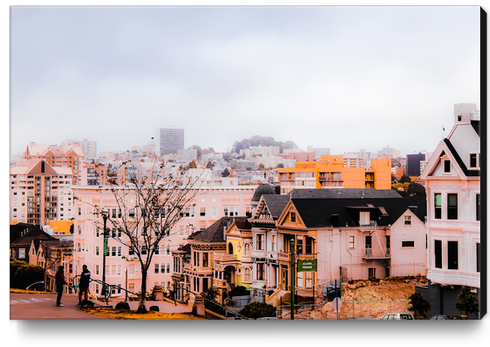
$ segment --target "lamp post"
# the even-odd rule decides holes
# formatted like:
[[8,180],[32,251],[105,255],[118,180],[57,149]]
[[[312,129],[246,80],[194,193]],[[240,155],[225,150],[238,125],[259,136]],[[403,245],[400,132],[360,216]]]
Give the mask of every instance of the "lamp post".
[[106,257],[108,249],[107,240],[107,231],[106,227],[108,216],[108,211],[104,208],[101,213],[102,213],[103,220],[104,224],[103,231],[103,256],[102,277],[102,292],[101,290],[102,296],[106,297],[105,296],[106,287],[105,282],[105,278],[106,274],[105,273],[105,269]]
[[291,263],[290,267],[291,269],[291,291],[290,295],[291,299],[291,320],[294,320],[294,318],[295,294],[295,259],[294,255],[295,247],[294,238],[291,238],[290,243]]

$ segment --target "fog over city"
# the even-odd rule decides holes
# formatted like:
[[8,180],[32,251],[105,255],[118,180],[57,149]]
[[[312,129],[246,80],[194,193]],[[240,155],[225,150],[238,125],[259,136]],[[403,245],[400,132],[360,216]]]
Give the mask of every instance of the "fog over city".
[[347,7],[323,6],[297,7],[48,7],[13,6],[10,12],[10,51],[11,81],[10,136],[11,154],[24,151],[29,142],[57,144],[68,138],[86,139],[97,142],[98,152],[130,149],[150,142],[157,127],[174,126],[185,128],[185,146],[213,147],[217,151],[228,151],[235,142],[255,135],[270,136],[279,141],[291,140],[305,150],[308,145],[331,148],[333,154],[359,150],[376,151],[388,146],[401,150],[403,155],[425,149],[432,151],[441,139],[444,126],[446,136],[454,124],[453,108],[455,103],[476,103],[480,109],[480,10],[479,6]]

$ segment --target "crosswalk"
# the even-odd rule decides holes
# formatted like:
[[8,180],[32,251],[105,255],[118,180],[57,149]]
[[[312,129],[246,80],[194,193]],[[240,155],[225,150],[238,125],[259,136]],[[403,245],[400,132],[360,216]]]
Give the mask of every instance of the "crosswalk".
[[21,300],[10,300],[10,305],[28,304],[45,302],[48,301],[56,301],[56,299],[54,298],[30,298],[26,300],[25,299]]

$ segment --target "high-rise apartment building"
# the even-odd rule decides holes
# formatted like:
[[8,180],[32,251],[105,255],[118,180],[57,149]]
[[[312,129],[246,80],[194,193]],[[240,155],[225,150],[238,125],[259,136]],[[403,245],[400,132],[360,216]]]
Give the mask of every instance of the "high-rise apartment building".
[[37,144],[32,142],[27,147],[24,156],[24,160],[42,159],[46,160],[49,165],[53,167],[67,167],[71,169],[72,175],[72,185],[80,185],[86,178],[84,177],[85,173],[83,166],[85,161],[85,157],[82,146],[79,144],[63,145],[58,146],[54,145]]
[[39,225],[48,225],[51,220],[68,220],[72,218],[72,170],[68,167],[57,167],[50,165],[45,159],[34,159],[27,161],[19,162],[17,165],[10,168],[10,222],[14,221]]
[[157,128],[155,136],[155,154],[158,156],[163,156],[169,154],[177,154],[179,150],[184,150],[184,129],[180,128],[172,127],[165,127],[163,128]]

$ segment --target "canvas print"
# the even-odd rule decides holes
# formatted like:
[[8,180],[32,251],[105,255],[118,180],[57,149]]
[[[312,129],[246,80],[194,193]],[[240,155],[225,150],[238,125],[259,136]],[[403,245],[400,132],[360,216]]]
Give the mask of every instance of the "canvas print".
[[9,191],[10,254],[10,320],[285,321],[384,321],[480,320],[486,313],[485,260],[485,192],[480,181],[486,162],[481,143],[485,135],[486,103],[482,103],[482,34],[487,14],[478,6],[14,6],[10,7],[10,152]]

